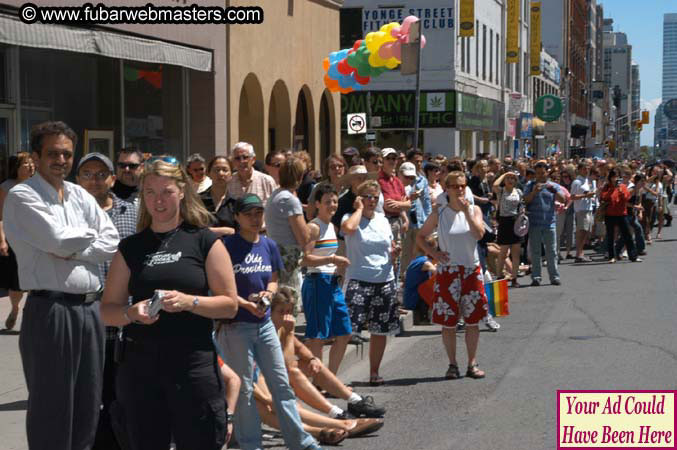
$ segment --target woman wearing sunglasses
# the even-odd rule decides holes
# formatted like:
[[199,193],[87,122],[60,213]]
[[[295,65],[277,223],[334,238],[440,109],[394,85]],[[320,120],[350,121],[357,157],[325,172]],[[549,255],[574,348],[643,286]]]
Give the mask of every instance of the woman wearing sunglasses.
[[[119,367],[117,382],[117,398],[124,412],[126,430],[133,450],[168,448],[172,436],[178,449],[220,450],[224,444],[227,431],[227,418],[224,389],[212,340],[213,319],[234,317],[237,311],[237,294],[231,259],[223,244],[215,234],[208,229],[209,215],[191,185],[188,177],[174,157],[157,157],[147,163],[141,182],[138,233],[122,240],[111,264],[101,306],[101,315],[106,326],[125,326],[125,356]],[[157,289],[164,295],[151,306],[149,299],[156,298]],[[155,305],[160,305],[160,310],[154,314]]]
[[[442,338],[449,360],[449,366],[445,376],[449,379],[460,379],[460,372],[456,360],[456,335],[455,328],[460,316],[464,319],[466,326],[466,343],[468,354],[468,364],[466,376],[472,378],[482,378],[486,375],[478,366],[476,358],[479,338],[478,322],[487,314],[488,307],[483,282],[484,282],[477,249],[477,241],[482,238],[484,231],[482,213],[479,207],[473,205],[465,198],[466,178],[462,171],[453,171],[448,174],[445,180],[446,194],[439,197],[435,208],[417,235],[417,243],[427,253],[439,262],[437,270],[437,282],[434,288],[436,298],[433,302],[432,322],[442,326]],[[429,244],[426,238],[437,230],[440,250]]]
[[345,237],[348,258],[350,263],[346,271],[346,302],[349,308],[353,331],[359,333],[365,327],[371,334],[369,357],[370,363],[370,385],[375,386],[381,385],[385,382],[378,373],[385,349],[387,336],[395,336],[399,331],[399,318],[396,297],[397,288],[393,268],[393,259],[399,255],[399,249],[394,242],[390,224],[384,215],[375,211],[381,190],[378,181],[368,180],[359,185],[354,205],[355,212],[343,215],[341,226],[341,230]]

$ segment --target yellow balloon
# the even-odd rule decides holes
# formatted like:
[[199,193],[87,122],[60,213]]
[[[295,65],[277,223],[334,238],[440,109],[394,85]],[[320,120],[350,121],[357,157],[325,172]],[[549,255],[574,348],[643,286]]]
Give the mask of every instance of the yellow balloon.
[[397,21],[381,26],[380,31],[368,33],[365,38],[365,43],[370,53],[368,61],[372,67],[385,67],[389,69],[395,68],[400,62],[394,57],[383,60],[378,54],[378,52],[381,46],[386,43],[398,40],[390,34],[394,27],[398,27],[401,25]]

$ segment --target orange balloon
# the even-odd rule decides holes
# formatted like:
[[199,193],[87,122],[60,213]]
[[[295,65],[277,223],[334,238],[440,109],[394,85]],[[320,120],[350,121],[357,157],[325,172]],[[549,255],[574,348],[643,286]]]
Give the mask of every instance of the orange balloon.
[[327,57],[326,56],[323,60],[322,65],[323,63],[323,69],[326,73],[329,69],[330,64],[329,62],[329,58]]
[[328,74],[324,74],[324,83],[327,88],[328,89],[332,92],[337,92],[340,88],[337,80],[335,80],[329,77]]

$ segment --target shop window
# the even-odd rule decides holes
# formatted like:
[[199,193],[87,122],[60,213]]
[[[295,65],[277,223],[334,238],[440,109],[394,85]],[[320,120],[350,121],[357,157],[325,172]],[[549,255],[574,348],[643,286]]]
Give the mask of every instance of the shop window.
[[342,8],[340,11],[340,48],[352,48],[356,40],[363,39],[362,24],[362,8]]
[[124,107],[125,146],[135,146],[145,153],[160,154],[170,154],[182,159],[184,155],[183,141],[184,131],[183,117],[184,113],[182,72],[179,67],[174,66],[125,61],[123,66],[124,86]]
[[0,103],[10,103],[9,78],[9,53],[8,48],[0,45]]
[[[116,60],[93,55],[47,49],[19,47],[19,74],[21,102],[20,145],[22,150],[29,148],[30,129],[36,124],[49,120],[60,120],[66,122],[77,134],[82,139],[85,129],[119,129],[119,114],[114,114],[107,111],[112,103],[119,104],[119,77],[114,77],[114,73],[119,73],[119,67]],[[83,145],[78,145],[75,150],[76,159],[80,157]]]

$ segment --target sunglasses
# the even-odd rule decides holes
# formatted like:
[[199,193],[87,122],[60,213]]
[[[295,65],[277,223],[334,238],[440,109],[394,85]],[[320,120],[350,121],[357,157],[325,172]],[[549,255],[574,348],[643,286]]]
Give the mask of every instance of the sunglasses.
[[180,163],[179,163],[178,159],[172,156],[154,156],[149,158],[146,162],[147,165],[151,165],[155,162],[158,161],[162,161],[171,165],[175,166],[179,166]]
[[364,199],[369,200],[378,200],[379,196],[377,195],[373,195],[369,194],[371,195],[366,195],[360,196]]
[[250,159],[250,156],[246,155],[241,155],[239,156],[235,156],[234,155],[233,160],[238,161],[246,161]]
[[139,163],[128,163],[118,162],[117,165],[117,167],[124,170],[125,169],[129,169],[134,170],[138,168],[141,164]]
[[280,168],[282,163],[278,163],[280,162],[276,163],[270,164],[268,165],[275,168]]
[[452,189],[458,189],[460,188],[465,189],[466,185],[467,184],[449,184],[448,183],[447,188]]

